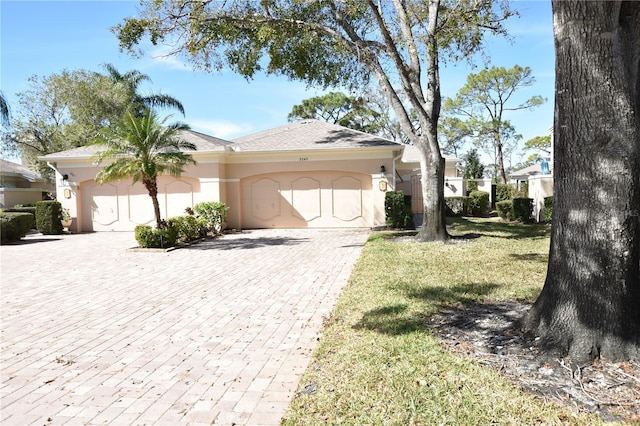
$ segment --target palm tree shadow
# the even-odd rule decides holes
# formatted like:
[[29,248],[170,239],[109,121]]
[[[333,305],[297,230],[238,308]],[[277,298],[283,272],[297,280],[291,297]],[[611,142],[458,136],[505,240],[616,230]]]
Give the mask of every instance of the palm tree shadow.
[[248,237],[241,237],[239,238],[217,238],[203,241],[197,244],[190,245],[183,248],[189,250],[245,250],[271,246],[287,246],[301,244],[310,240],[307,238],[269,237],[260,237],[256,238]]
[[[380,307],[364,313],[363,317],[352,327],[356,329],[365,329],[388,335],[400,335],[419,331],[426,332],[428,328],[429,315],[425,313],[408,313],[408,304],[395,304]],[[491,293],[500,285],[488,283],[471,283],[450,287],[430,287],[418,290],[404,291],[408,298],[427,300],[436,305],[441,310],[451,306],[461,306],[473,304],[480,297]]]

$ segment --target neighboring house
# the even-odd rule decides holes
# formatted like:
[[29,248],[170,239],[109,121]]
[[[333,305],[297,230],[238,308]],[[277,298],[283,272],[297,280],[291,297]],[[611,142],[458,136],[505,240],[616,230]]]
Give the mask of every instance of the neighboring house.
[[535,164],[509,173],[510,183],[516,184],[519,189],[522,184],[528,182],[530,176],[538,176],[543,174],[540,162]]
[[43,193],[54,192],[55,188],[54,184],[46,180],[39,174],[17,163],[0,159],[0,208],[9,208],[19,204],[30,204],[43,200]]
[[[415,219],[418,225],[422,220],[422,214],[424,210],[422,192],[420,164],[420,157],[418,149],[415,146],[407,145],[397,166],[398,174],[398,179],[397,188],[403,190],[405,194],[412,195],[412,212],[419,216]],[[444,193],[445,197],[465,195],[465,183],[459,172],[459,166],[463,160],[446,154],[442,154],[445,160],[445,184]]]
[[547,161],[546,165],[539,163],[533,165],[510,173],[510,182],[516,184],[518,189],[522,188],[523,183],[527,183],[528,187],[528,197],[533,199],[533,216],[536,221],[543,221],[544,198],[548,197],[553,195],[553,177]]
[[[303,120],[229,141],[190,131],[183,132],[182,136],[198,147],[191,153],[198,164],[187,166],[181,178],[159,176],[159,196],[162,218],[185,214],[185,209],[203,201],[220,201],[230,207],[227,226],[240,229],[259,228],[321,227],[373,227],[385,224],[384,200],[386,191],[396,189],[396,184],[419,168],[419,162],[404,159],[405,148],[412,148],[380,137],[315,120]],[[154,224],[152,205],[146,190],[140,183],[134,184],[129,180],[99,185],[93,180],[101,168],[93,162],[100,147],[86,146],[41,157],[57,169],[58,200],[70,211],[74,221],[71,229],[78,231],[132,231],[137,224]],[[455,161],[447,162],[450,173],[455,173]]]

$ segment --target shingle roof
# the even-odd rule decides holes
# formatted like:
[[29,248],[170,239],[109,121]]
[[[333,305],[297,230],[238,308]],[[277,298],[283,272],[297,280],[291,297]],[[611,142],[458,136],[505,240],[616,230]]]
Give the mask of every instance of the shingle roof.
[[535,164],[527,167],[514,171],[509,174],[511,178],[524,177],[526,177],[534,175],[540,175],[542,174],[541,163],[537,163]]
[[242,152],[261,152],[295,150],[309,150],[338,149],[395,146],[401,146],[401,144],[373,135],[332,124],[312,119],[306,119],[238,138],[233,140],[233,149]]
[[[179,133],[181,138],[196,145],[196,151],[189,151],[192,152],[223,152],[226,146],[230,145],[231,142],[190,130],[181,130]],[[90,158],[95,156],[98,152],[104,148],[99,145],[87,145],[81,147],[75,148],[60,152],[49,154],[39,158],[45,161],[52,161],[69,158]]]
[[0,173],[5,176],[18,176],[23,178],[28,181],[32,182],[39,181],[43,180],[42,176],[38,173],[20,164],[9,161],[8,160],[0,159]]

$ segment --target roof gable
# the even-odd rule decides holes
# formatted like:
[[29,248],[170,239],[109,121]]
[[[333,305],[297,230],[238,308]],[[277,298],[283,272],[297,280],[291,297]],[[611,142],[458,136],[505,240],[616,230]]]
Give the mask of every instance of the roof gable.
[[20,164],[9,161],[8,160],[0,159],[0,174],[3,176],[12,176],[21,178],[30,182],[42,181],[44,180],[40,174]]

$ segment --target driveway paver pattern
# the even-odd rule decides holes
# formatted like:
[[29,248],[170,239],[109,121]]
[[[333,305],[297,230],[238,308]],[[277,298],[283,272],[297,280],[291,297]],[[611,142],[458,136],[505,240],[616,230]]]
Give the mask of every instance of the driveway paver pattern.
[[278,425],[295,392],[322,329],[323,319],[329,315],[363,248],[369,232],[363,229],[299,230],[256,230],[228,235],[169,252],[133,252],[125,250],[135,244],[133,233],[102,233],[53,236],[29,235],[21,244],[0,246],[1,299],[0,358],[1,366],[0,425],[108,424],[113,425],[231,424]]

